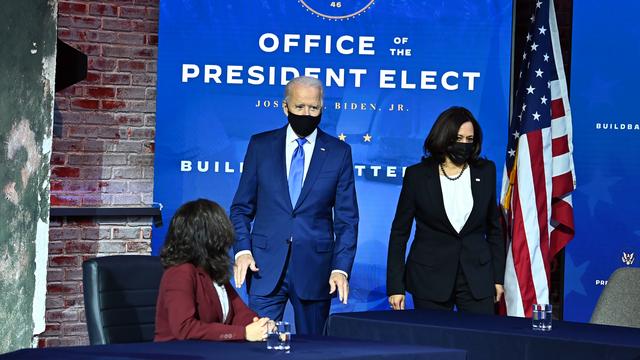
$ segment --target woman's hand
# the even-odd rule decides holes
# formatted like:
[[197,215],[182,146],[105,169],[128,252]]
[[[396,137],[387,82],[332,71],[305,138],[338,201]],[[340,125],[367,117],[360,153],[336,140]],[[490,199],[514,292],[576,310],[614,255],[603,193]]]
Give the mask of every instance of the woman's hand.
[[245,336],[246,340],[251,341],[262,341],[266,338],[267,330],[267,323],[269,322],[269,318],[265,317],[260,319],[254,318],[252,323],[246,326],[245,331]]
[[401,294],[395,294],[397,295],[393,295],[389,296],[389,302],[393,310],[404,310],[405,308],[405,295]]
[[495,294],[494,301],[495,303],[500,302],[501,299],[504,293],[504,288],[502,284],[495,284]]

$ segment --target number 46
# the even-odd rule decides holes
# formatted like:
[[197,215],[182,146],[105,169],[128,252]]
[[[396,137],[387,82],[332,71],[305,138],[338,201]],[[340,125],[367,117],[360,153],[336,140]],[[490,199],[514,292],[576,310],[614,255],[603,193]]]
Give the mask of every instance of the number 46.
[[330,7],[339,8],[341,8],[342,5],[341,2],[331,2],[330,5]]

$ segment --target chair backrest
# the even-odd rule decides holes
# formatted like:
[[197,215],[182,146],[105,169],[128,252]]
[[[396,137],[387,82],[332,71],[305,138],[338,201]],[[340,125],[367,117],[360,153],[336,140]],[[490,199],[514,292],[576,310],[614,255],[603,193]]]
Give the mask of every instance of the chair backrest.
[[83,262],[83,286],[85,309],[89,338],[91,345],[136,342],[147,342],[153,340],[155,327],[155,311],[159,286],[163,271],[159,257],[140,255],[116,255],[89,259]]
[[632,327],[640,328],[640,268],[625,267],[618,269],[612,274],[598,300],[590,321],[591,323]]

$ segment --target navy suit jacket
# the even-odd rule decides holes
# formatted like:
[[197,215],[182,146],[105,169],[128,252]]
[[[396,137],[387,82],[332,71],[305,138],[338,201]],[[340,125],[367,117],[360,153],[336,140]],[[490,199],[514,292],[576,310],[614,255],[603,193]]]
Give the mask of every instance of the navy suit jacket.
[[266,296],[274,290],[286,264],[287,254],[291,245],[289,269],[298,297],[307,300],[322,300],[330,298],[328,280],[332,270],[341,270],[350,274],[356,251],[358,224],[359,219],[350,146],[318,129],[316,142],[308,171],[297,203],[292,207],[288,187],[285,160],[286,127],[251,136],[245,158],[242,176],[232,204],[230,216],[236,232],[235,252],[243,250],[251,250],[259,271],[251,274],[248,284],[250,294]]

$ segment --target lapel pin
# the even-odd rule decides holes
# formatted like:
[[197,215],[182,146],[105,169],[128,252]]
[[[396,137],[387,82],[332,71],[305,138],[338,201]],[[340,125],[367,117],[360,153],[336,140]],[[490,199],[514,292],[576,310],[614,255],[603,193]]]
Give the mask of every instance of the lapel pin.
[[324,150],[326,149],[321,147],[320,150],[322,151],[326,151]]
[[476,183],[477,182],[480,182],[480,178],[475,178]]

